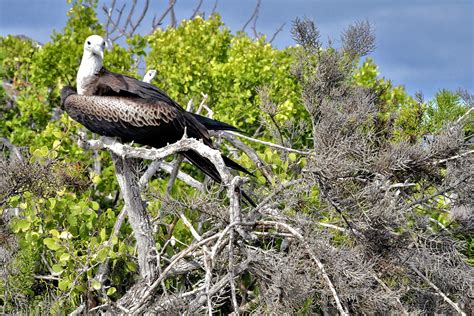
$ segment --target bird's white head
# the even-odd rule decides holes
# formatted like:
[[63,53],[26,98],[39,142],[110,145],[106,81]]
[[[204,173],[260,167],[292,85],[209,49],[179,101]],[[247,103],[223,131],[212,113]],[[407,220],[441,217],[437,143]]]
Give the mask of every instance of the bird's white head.
[[84,47],[84,53],[85,55],[87,51],[88,52],[94,55],[98,56],[102,59],[104,55],[104,51],[106,47],[106,42],[101,36],[97,35],[91,35],[85,40]]
[[83,95],[92,95],[95,91],[95,84],[97,81],[97,75],[102,67],[103,59],[104,55],[104,51],[106,47],[106,42],[101,36],[97,35],[91,35],[85,40],[84,45],[84,49],[82,58],[80,66],[77,75],[76,79],[77,83],[77,90],[78,94]]

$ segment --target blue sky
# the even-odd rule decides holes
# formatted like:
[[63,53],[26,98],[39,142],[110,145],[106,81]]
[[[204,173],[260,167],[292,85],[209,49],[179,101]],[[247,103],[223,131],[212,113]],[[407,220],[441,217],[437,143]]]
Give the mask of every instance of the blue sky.
[[[279,48],[294,44],[290,34],[291,21],[298,17],[308,17],[315,21],[321,32],[323,41],[330,37],[336,41],[336,45],[342,31],[351,23],[366,19],[373,24],[377,38],[377,50],[371,55],[379,66],[381,74],[395,83],[404,85],[410,94],[421,90],[428,99],[440,88],[452,89],[464,88],[474,93],[474,0],[272,0],[262,0],[257,29],[261,33],[272,34],[282,23],[286,25],[273,44]],[[0,0],[0,35],[13,34],[23,34],[42,42],[47,42],[53,30],[60,31],[66,23],[66,13],[70,6],[63,0]],[[234,31],[239,30],[251,15],[256,2],[255,0],[219,0],[217,8],[227,26]],[[188,18],[198,0],[177,0],[176,13],[178,19]],[[149,13],[160,12],[167,6],[168,0],[151,0]],[[139,31],[143,33],[149,32],[151,23],[152,14],[150,14]],[[210,12],[216,1],[204,0],[201,10]],[[99,7],[111,1],[101,0]]]

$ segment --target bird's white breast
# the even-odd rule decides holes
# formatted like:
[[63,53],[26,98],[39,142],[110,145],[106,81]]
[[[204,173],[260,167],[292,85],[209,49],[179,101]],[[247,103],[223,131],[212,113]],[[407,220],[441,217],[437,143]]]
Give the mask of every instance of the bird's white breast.
[[95,91],[96,85],[98,78],[98,74],[102,66],[102,61],[94,55],[89,53],[84,52],[84,54],[77,75],[76,79],[77,85],[77,93],[80,95],[93,95]]

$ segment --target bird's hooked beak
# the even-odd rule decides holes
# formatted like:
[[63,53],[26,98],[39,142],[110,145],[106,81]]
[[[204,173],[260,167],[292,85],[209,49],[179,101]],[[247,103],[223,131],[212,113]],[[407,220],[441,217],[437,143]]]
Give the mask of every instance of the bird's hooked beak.
[[92,50],[93,54],[94,54],[101,57],[102,60],[104,56],[104,54],[103,47],[100,45],[94,45],[92,48]]

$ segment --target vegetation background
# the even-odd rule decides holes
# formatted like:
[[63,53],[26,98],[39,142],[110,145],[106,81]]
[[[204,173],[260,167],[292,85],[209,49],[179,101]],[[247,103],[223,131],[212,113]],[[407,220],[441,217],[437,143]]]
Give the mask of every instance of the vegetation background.
[[[215,137],[220,148],[256,175],[246,187],[258,203],[257,210],[243,204],[242,213],[248,222],[255,222],[255,239],[240,241],[235,254],[236,263],[252,254],[258,262],[250,263],[236,279],[237,288],[227,281],[213,297],[212,308],[218,312],[361,313],[392,311],[421,313],[472,312],[474,247],[472,160],[473,98],[468,92],[440,90],[432,100],[423,100],[420,95],[412,96],[379,75],[375,61],[363,57],[374,47],[370,24],[364,22],[353,24],[342,36],[344,45],[339,49],[321,43],[316,26],[306,20],[294,22],[293,31],[297,46],[276,50],[265,36],[252,37],[243,32],[232,34],[217,13],[174,22],[164,28],[156,20],[155,31],[148,35],[134,34],[133,23],[115,29],[116,16],[102,23],[97,18],[97,2],[76,0],[68,13],[67,25],[42,46],[29,39],[10,36],[0,37],[0,138],[3,150],[0,160],[0,250],[1,256],[0,301],[3,313],[54,313],[113,310],[140,279],[135,242],[128,221],[116,228],[123,206],[110,153],[81,146],[77,136],[85,130],[60,109],[59,91],[65,85],[74,83],[85,37],[98,33],[124,45],[113,44],[105,57],[105,68],[137,77],[139,64],[158,71],[153,82],[185,107],[192,99],[197,106],[204,99],[216,119],[235,125],[248,135],[268,143],[242,139],[242,148],[224,136]],[[220,188],[186,164],[180,170],[205,184],[202,192],[179,180],[171,182],[168,174],[161,169],[151,179],[141,193],[153,223],[156,248],[169,260],[195,244],[193,232],[180,214],[189,219],[200,235],[206,236],[227,225],[227,199]],[[168,295],[179,298],[175,311],[201,312],[209,308],[190,293],[204,281],[206,269],[202,268],[166,279],[154,295],[157,302]],[[261,223],[271,220],[295,226],[305,243],[295,242],[288,232]],[[211,284],[219,284],[231,259],[220,260],[212,272]],[[150,166],[149,162],[137,162],[134,167],[139,175]],[[109,268],[105,279],[96,278],[102,266]],[[327,269],[322,274],[315,262],[322,262]],[[150,303],[150,310],[162,311],[160,305]],[[332,280],[333,288],[324,283],[324,275]],[[310,261],[308,253],[319,257],[321,261]],[[333,300],[335,290],[342,309]],[[165,160],[171,165],[180,159]]]

